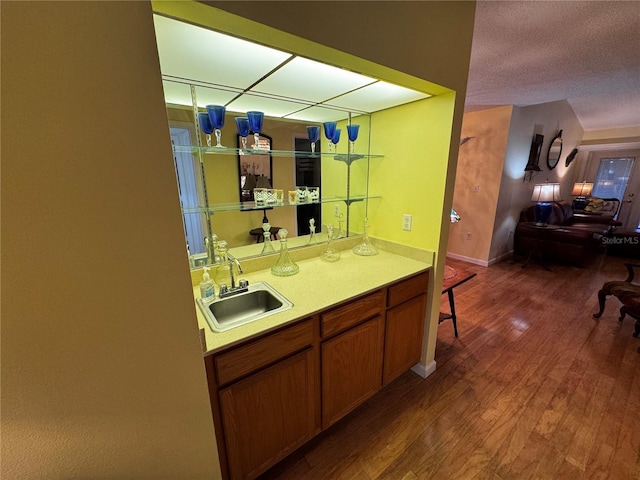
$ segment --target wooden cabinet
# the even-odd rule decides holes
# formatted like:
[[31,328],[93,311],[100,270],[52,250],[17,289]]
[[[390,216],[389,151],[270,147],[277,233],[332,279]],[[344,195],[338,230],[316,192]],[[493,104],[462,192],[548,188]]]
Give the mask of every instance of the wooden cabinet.
[[385,329],[385,347],[383,371],[383,385],[386,385],[416,364],[420,361],[422,350],[422,343],[426,311],[426,293],[428,286],[428,273],[423,273],[389,287],[387,299],[388,308],[386,316]]
[[213,414],[223,478],[231,480],[254,479],[324,429],[335,423],[373,395],[381,388],[419,362],[425,317],[428,271],[322,311],[317,315],[290,324],[280,329],[246,341],[205,358]]
[[310,348],[257,373],[252,375],[219,392],[220,406],[223,421],[230,478],[235,479],[250,479],[254,478],[308,440],[315,432],[315,402],[314,381],[315,369],[312,349]]
[[344,416],[378,391],[381,387],[381,362],[383,342],[383,317],[379,315],[372,319],[337,336],[327,341],[322,343],[322,427],[326,428]]
[[307,319],[205,358],[214,422],[223,477],[230,480],[254,479],[315,435],[320,431],[318,356],[318,318]]

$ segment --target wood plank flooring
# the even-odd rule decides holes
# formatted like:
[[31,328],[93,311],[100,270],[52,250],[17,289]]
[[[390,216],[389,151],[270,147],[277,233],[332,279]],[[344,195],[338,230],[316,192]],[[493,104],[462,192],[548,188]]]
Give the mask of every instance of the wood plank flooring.
[[[450,260],[451,266],[461,265],[479,275],[456,290],[459,338],[455,339],[450,321],[439,326],[436,354],[437,371],[424,380],[409,371],[393,382],[358,409],[266,473],[261,479],[295,480],[316,479],[374,480],[475,479],[511,480],[532,479],[640,479],[640,355],[637,351],[640,340],[632,337],[634,320],[627,317],[623,323],[617,322],[619,301],[609,298],[604,315],[598,321],[591,316],[597,309],[597,292],[605,280],[626,278],[625,259],[601,255],[585,268],[554,264],[549,272],[533,262],[523,269],[520,262],[511,259],[486,268]],[[449,311],[446,295],[442,297],[442,311]]]

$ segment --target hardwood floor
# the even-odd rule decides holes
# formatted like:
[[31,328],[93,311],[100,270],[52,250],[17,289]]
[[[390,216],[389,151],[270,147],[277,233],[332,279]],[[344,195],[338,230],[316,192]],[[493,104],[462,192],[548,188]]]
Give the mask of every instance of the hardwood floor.
[[[637,350],[640,340],[632,337],[634,319],[617,322],[619,302],[611,297],[601,320],[591,318],[597,310],[597,292],[605,280],[625,278],[624,258],[599,256],[586,269],[554,264],[549,272],[534,263],[521,269],[521,262],[510,260],[486,268],[450,260],[451,266],[462,265],[479,275],[455,291],[459,338],[454,338],[451,321],[439,325],[436,355],[437,370],[425,380],[410,372],[397,379],[359,408],[266,473],[261,479],[343,479],[347,480],[486,479],[640,479],[640,354]],[[449,311],[445,294],[442,309]]]

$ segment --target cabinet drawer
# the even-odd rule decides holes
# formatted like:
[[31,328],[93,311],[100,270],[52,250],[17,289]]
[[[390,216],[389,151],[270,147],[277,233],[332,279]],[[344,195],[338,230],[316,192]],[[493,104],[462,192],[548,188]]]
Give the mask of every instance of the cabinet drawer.
[[362,321],[372,317],[382,312],[384,308],[384,291],[380,290],[367,296],[321,315],[322,336],[325,337],[344,330]]
[[404,302],[423,293],[427,292],[429,276],[429,272],[425,272],[418,275],[391,286],[388,291],[387,304],[388,307],[392,307]]
[[223,385],[282,358],[313,343],[313,326],[311,318],[290,327],[216,356],[214,362],[219,386]]

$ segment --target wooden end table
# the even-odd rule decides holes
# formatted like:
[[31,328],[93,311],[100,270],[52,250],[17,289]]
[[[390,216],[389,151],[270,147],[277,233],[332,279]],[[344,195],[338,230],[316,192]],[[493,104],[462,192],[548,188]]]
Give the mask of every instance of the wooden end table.
[[528,265],[531,259],[534,255],[538,258],[538,262],[546,271],[551,271],[551,268],[544,264],[543,259],[542,251],[540,247],[541,243],[541,234],[544,230],[549,231],[559,230],[563,228],[561,225],[548,224],[546,225],[539,225],[534,222],[525,222],[524,225],[534,229],[536,233],[535,238],[534,246],[529,252],[527,258],[525,262],[522,266],[523,269]]
[[442,323],[444,320],[451,319],[453,324],[455,337],[458,338],[457,319],[455,310],[454,289],[476,276],[476,273],[470,272],[462,268],[456,268],[448,267],[449,269],[454,271],[454,275],[450,277],[447,276],[447,265],[445,268],[445,278],[442,287],[442,294],[448,293],[450,309],[450,313],[446,313],[440,312],[439,317],[439,323]]

